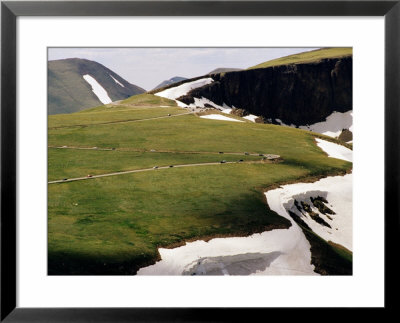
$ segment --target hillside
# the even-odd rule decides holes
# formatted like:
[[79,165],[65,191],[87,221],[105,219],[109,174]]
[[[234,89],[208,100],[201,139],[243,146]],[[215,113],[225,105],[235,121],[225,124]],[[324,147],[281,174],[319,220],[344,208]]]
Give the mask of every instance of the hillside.
[[[187,241],[216,237],[247,236],[252,233],[289,228],[295,224],[268,208],[263,192],[284,183],[313,180],[330,175],[344,174],[351,169],[352,163],[329,157],[316,145],[315,134],[303,130],[267,124],[257,124],[242,119],[238,122],[205,119],[200,115],[178,107],[174,101],[149,94],[144,94],[112,105],[102,106],[70,114],[49,116],[48,145],[48,257],[49,274],[83,274],[87,275],[106,274],[135,274],[139,268],[153,264],[160,259],[159,248],[183,245]],[[329,274],[349,273],[349,262],[349,254],[340,251],[340,247],[331,246],[323,239],[318,243],[335,255],[330,261]],[[270,154],[280,155],[280,160],[269,160],[264,157]]]
[[[209,106],[234,107],[242,109],[251,114],[262,117],[266,122],[299,126],[305,126],[324,121],[335,112],[342,113],[352,110],[352,60],[351,49],[338,49],[334,48],[303,53],[265,63],[263,68],[254,68],[242,71],[221,73],[203,77],[211,80],[206,83],[196,87],[178,97],[172,98],[183,104],[180,106],[196,106],[200,100],[207,100]],[[181,83],[189,84],[201,78],[195,78]],[[161,90],[170,90],[175,86],[171,86]]]
[[76,112],[88,108],[97,106],[106,103],[127,98],[131,96],[145,92],[145,90],[126,81],[117,74],[106,67],[96,62],[84,59],[74,58],[70,59],[55,60],[48,62],[48,114],[56,114]]
[[153,90],[154,90],[165,87],[166,86],[171,85],[176,83],[188,79],[186,78],[177,76],[167,80],[165,80],[156,86]]
[[287,56],[264,62],[248,68],[249,69],[265,68],[270,67],[284,65],[295,64],[316,63],[322,59],[333,58],[340,58],[350,56],[352,56],[352,48],[348,47],[349,48],[324,48],[320,49]]

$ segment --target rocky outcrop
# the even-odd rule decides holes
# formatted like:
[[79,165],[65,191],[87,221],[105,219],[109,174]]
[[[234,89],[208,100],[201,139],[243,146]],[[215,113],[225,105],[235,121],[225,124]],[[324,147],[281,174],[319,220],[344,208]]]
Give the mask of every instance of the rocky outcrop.
[[204,97],[220,105],[224,104],[247,110],[249,113],[265,117],[267,119],[279,119],[286,124],[305,125],[322,121],[334,111],[344,112],[352,109],[352,56],[326,59],[313,63],[287,65],[211,75],[215,82],[193,90],[186,95],[177,99],[187,104],[194,103],[194,98]]

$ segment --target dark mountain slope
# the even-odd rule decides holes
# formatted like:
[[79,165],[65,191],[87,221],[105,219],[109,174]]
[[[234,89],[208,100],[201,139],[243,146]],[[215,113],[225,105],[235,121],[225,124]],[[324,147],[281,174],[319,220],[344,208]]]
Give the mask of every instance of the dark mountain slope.
[[171,85],[184,80],[187,80],[187,78],[177,76],[167,80],[165,80],[156,86],[153,90],[154,90],[165,87],[166,86]]
[[69,59],[57,60],[48,62],[48,114],[70,113],[78,111],[103,104],[97,96],[93,93],[91,85],[82,76],[89,75],[95,79],[105,90],[112,101],[128,98],[128,97],[145,92],[145,90],[135,85],[129,83],[117,74],[106,67],[96,62],[84,59],[75,58]]

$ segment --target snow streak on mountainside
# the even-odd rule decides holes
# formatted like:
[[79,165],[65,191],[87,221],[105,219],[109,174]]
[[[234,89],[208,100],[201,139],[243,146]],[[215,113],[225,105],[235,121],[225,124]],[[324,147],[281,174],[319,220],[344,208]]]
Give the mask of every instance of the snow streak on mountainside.
[[122,87],[126,87],[116,79],[111,75],[110,75],[115,82]]
[[186,107],[189,106],[185,104],[180,101],[176,100],[178,98],[182,96],[187,94],[190,91],[196,88],[209,84],[213,82],[213,78],[202,78],[204,79],[199,79],[191,82],[187,82],[183,84],[173,87],[171,87],[163,91],[154,94],[158,96],[174,100],[177,102],[178,106],[182,107]]
[[91,85],[93,92],[103,104],[107,104],[112,102],[112,101],[109,97],[107,91],[91,76],[87,74],[82,77]]

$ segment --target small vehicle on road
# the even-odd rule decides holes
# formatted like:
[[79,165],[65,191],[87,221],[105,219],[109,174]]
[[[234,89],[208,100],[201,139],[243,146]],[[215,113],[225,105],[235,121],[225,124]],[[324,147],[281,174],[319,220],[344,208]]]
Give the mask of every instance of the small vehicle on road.
[[249,153],[248,152],[244,152],[245,155],[249,155]]
[[264,154],[259,154],[259,156],[264,156]]
[[64,177],[63,181],[67,181],[69,179],[65,178]]
[[243,162],[243,159],[240,159],[239,162]]
[[168,114],[168,116],[171,116],[171,114]]
[[85,177],[90,178],[93,176],[90,174],[89,174]]
[[169,167],[171,168],[175,166],[171,165]]
[[226,163],[226,160],[224,160],[220,161],[221,165],[223,163]]
[[158,166],[154,166],[153,169],[158,169]]
[[219,154],[223,154],[225,152],[220,151]]

